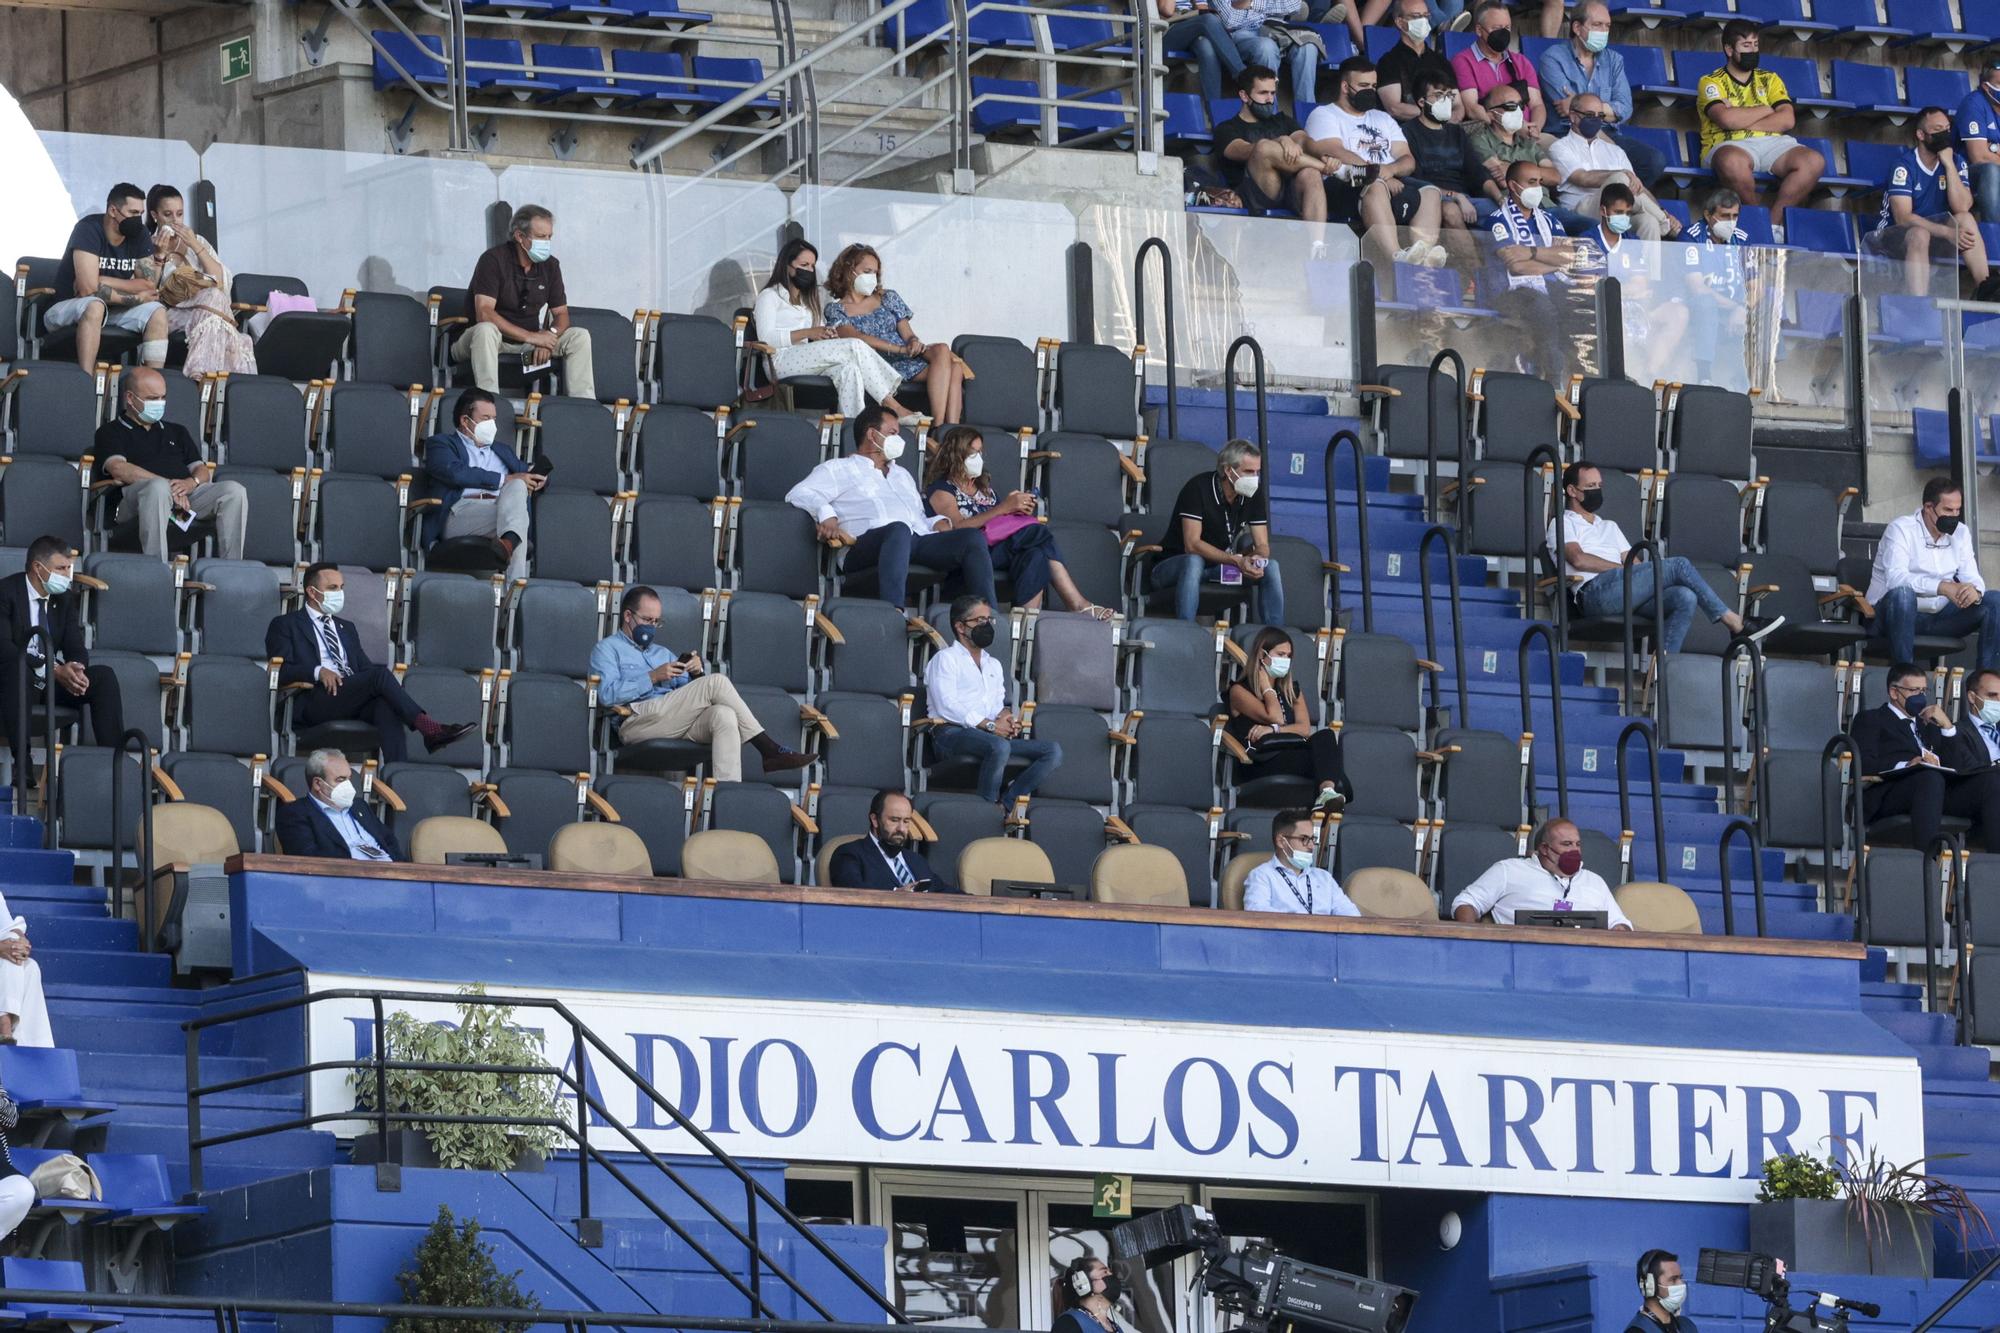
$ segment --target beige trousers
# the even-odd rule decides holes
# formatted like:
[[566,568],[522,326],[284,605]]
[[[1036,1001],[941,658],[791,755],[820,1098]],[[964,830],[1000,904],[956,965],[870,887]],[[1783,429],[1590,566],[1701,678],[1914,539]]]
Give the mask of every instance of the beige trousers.
[[621,726],[620,737],[625,745],[653,739],[686,739],[711,744],[710,776],[719,781],[734,782],[742,779],[741,749],[744,744],[765,730],[725,676],[706,674],[667,694],[633,703],[633,715]]

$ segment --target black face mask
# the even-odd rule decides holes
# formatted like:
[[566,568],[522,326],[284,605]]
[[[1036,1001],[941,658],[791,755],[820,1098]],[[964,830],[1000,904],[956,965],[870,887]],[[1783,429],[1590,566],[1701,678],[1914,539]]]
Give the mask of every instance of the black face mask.
[[119,224],[119,228],[122,238],[128,241],[144,240],[148,233],[143,219],[135,216],[122,219]]
[[1122,1278],[1114,1273],[1107,1273],[1103,1281],[1103,1296],[1114,1305],[1126,1294],[1126,1285]]
[[1938,531],[1943,536],[1950,536],[1958,529],[1962,522],[1962,515],[1938,515],[1935,520]]
[[1348,100],[1356,111],[1364,114],[1379,109],[1381,105],[1380,93],[1374,89],[1364,89],[1353,92]]
[[968,633],[968,638],[974,646],[983,650],[989,648],[994,642],[996,635],[994,626],[989,622],[972,627]]
[[1923,141],[1924,147],[1934,154],[1938,154],[1950,147],[1952,142],[1952,134],[1948,131],[1925,135]]
[[1511,29],[1502,29],[1493,31],[1485,40],[1490,49],[1496,53],[1504,53],[1509,49],[1512,39]]
[[815,270],[806,270],[802,271],[794,270],[790,275],[790,281],[795,290],[801,293],[811,292],[817,285],[817,276]]
[[1738,67],[1748,72],[1754,72],[1759,68],[1760,52],[1752,51],[1737,55],[1734,59]]
[[1602,508],[1604,496],[1601,488],[1580,491],[1580,502],[1585,512],[1594,514]]

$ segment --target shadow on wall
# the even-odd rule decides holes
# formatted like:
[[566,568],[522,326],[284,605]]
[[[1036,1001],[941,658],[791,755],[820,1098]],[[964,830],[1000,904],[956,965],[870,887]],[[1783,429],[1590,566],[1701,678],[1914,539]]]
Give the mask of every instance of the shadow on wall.
[[694,307],[694,313],[714,317],[727,325],[739,309],[754,303],[758,283],[744,264],[732,259],[720,259],[709,269],[705,293]]
[[356,290],[404,295],[422,302],[428,298],[428,291],[420,292],[406,287],[397,280],[393,264],[388,258],[380,256],[369,256],[362,261],[357,274]]

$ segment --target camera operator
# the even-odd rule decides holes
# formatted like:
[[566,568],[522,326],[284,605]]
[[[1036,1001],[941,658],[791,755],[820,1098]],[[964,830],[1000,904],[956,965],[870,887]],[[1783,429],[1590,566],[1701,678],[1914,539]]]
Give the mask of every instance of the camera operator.
[[1636,1277],[1643,1304],[1628,1325],[1626,1333],[1659,1333],[1663,1329],[1673,1333],[1696,1333],[1696,1324],[1680,1314],[1685,1302],[1687,1287],[1677,1255],[1665,1250],[1653,1249],[1642,1255],[1638,1262]]
[[1116,1303],[1124,1293],[1124,1281],[1100,1258],[1086,1255],[1070,1262],[1059,1282],[1059,1298],[1062,1309],[1053,1326],[1053,1333],[1132,1333],[1116,1313]]

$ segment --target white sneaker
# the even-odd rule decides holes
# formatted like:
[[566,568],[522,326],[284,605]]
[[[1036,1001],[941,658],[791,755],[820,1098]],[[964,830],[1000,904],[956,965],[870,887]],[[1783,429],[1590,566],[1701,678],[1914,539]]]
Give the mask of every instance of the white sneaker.
[[1446,265],[1449,257],[1446,249],[1440,245],[1431,245],[1423,257],[1422,263],[1426,267],[1435,269]]
[[1786,244],[1785,230],[1783,225],[1775,222],[1770,226],[1775,244],[1781,246]]
[[1466,9],[1455,15],[1446,26],[1448,31],[1457,32],[1467,31],[1471,28],[1474,17],[1472,9],[1469,5]]
[[1395,262],[1413,265],[1420,265],[1424,263],[1429,248],[1424,244],[1420,242],[1411,245],[1393,256]]

